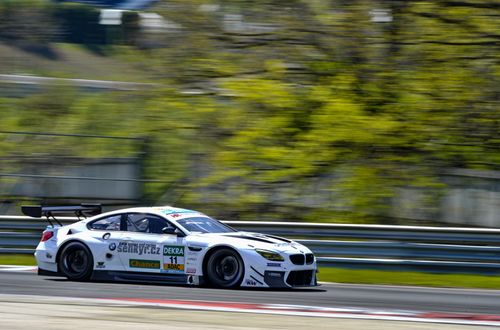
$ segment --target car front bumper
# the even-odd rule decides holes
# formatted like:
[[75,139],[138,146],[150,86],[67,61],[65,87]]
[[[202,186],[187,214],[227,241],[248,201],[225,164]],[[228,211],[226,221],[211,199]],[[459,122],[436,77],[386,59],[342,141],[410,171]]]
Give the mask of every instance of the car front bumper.
[[316,273],[316,269],[307,269],[305,270],[292,270],[287,272],[283,271],[277,271],[273,270],[264,272],[264,281],[269,287],[280,288],[302,287],[306,287],[317,286]]
[[264,258],[254,251],[250,250],[241,251],[245,262],[245,277],[240,286],[247,287],[274,288],[314,287],[318,285],[316,277],[317,267],[315,258],[308,262],[305,261],[301,264],[294,264],[291,260],[290,255],[283,253],[284,261],[271,261]]

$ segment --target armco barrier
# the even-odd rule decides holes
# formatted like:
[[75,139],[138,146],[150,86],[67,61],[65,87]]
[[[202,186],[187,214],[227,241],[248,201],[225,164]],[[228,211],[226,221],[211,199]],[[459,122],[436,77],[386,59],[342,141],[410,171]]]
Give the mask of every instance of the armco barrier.
[[[311,223],[242,221],[223,221],[239,230],[252,231],[293,238],[308,247],[316,254],[319,264],[323,266],[347,268],[393,270],[405,270],[447,273],[500,274],[500,229],[433,227],[370,225]],[[27,254],[32,253],[46,224],[45,219],[37,219],[21,216],[0,216],[0,253],[8,253]],[[64,225],[76,222],[76,218],[63,217],[59,219]]]

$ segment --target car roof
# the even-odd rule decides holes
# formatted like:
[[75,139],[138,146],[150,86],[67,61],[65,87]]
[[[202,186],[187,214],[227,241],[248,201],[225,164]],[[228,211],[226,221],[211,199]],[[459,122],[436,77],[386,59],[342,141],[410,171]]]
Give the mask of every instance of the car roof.
[[150,213],[159,215],[168,219],[168,220],[175,221],[183,218],[195,216],[207,216],[200,212],[193,210],[181,208],[170,206],[155,206],[153,207],[139,207],[120,209],[109,212],[106,214],[127,213]]

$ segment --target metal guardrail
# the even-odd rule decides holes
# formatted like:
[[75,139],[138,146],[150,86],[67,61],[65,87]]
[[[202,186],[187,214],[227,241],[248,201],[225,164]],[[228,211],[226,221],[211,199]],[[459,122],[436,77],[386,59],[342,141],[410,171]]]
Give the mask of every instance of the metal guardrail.
[[[319,263],[323,266],[346,268],[419,271],[445,273],[500,274],[500,229],[399,226],[341,224],[238,221],[222,221],[240,230],[261,232],[272,235],[278,235],[291,238],[309,247],[316,255]],[[20,216],[0,216],[0,253],[32,253],[46,224],[44,220]],[[60,219],[63,224],[75,223],[76,218],[64,217]]]
[[84,88],[119,90],[125,91],[142,90],[148,90],[152,88],[159,87],[159,85],[150,83],[138,83],[134,82],[112,81],[96,80],[82,79],[71,79],[65,78],[47,77],[27,75],[16,75],[0,74],[0,82],[5,83],[9,83],[29,85],[69,85]]

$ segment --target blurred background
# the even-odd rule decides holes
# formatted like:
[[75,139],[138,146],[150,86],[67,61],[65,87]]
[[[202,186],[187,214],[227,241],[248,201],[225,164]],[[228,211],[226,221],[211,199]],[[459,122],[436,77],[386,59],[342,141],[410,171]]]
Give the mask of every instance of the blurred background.
[[437,225],[500,227],[500,6],[496,1],[478,0],[393,1],[361,0],[239,0],[89,1],[0,0],[0,214],[19,214],[21,203],[47,203],[101,202],[109,209],[132,205],[172,205],[197,209],[220,219]]

